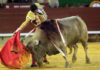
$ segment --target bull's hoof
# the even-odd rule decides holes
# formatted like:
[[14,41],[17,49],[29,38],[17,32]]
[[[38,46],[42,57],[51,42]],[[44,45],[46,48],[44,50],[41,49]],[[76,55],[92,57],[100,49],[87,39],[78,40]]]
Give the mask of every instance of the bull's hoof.
[[47,64],[49,64],[49,61],[45,60],[43,62]]
[[71,68],[70,64],[68,62],[65,64],[65,68]]
[[88,64],[92,63],[90,61],[90,59],[86,59],[86,63]]

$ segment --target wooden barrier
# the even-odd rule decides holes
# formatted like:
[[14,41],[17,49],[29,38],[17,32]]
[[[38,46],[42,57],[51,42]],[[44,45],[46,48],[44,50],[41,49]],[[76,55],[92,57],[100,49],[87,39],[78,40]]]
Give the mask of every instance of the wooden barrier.
[[[62,18],[66,17],[73,16],[77,15],[83,18],[84,22],[85,21],[89,31],[100,31],[100,8],[51,8],[45,7],[45,11],[47,12],[49,20],[50,19]],[[3,9],[0,9],[0,33],[10,33],[14,32],[17,28],[25,19],[26,13],[28,12],[29,8],[15,8],[17,9],[13,8],[5,9],[7,8]],[[27,32],[31,30],[33,27],[31,23],[23,30],[23,32]]]

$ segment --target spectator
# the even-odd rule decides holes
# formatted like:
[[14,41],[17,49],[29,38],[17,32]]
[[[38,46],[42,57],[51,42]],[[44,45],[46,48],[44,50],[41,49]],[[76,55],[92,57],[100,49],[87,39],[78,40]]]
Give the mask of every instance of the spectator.
[[11,3],[28,3],[33,1],[31,0],[9,0],[6,2]]
[[0,8],[4,7],[3,6],[0,2]]
[[100,7],[100,0],[95,0],[90,3],[90,7]]
[[15,0],[9,0],[6,2],[11,3],[15,2],[13,1]]
[[100,7],[100,3],[95,3],[91,6],[94,7]]
[[19,3],[27,3],[32,2],[32,0],[19,0]]
[[59,6],[59,1],[57,0],[49,0],[49,4],[51,8],[58,8]]
[[37,3],[39,1],[35,0],[32,0],[33,3]]

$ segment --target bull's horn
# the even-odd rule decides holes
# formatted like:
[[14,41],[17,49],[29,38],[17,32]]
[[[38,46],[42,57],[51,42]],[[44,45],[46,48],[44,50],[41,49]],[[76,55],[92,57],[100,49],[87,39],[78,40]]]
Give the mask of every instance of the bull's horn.
[[38,44],[39,46],[39,40],[35,40],[37,46]]

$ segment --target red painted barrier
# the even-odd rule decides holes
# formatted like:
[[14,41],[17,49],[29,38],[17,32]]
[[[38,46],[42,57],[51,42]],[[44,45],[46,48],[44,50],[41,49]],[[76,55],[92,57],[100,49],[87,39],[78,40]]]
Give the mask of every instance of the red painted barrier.
[[[45,11],[47,12],[49,20],[50,19],[62,18],[66,17],[78,15],[83,18],[83,19],[86,23],[87,27],[88,25],[88,30],[93,30],[93,31],[97,30],[95,31],[100,31],[100,8],[51,8],[45,7]],[[17,9],[13,8],[9,8],[11,9],[0,9],[0,33],[10,33],[14,32],[17,28],[25,19],[26,13],[28,12],[29,8],[15,8]],[[33,28],[32,25],[33,24],[28,24],[30,25],[26,27],[23,31],[23,32],[27,32],[31,29]]]

